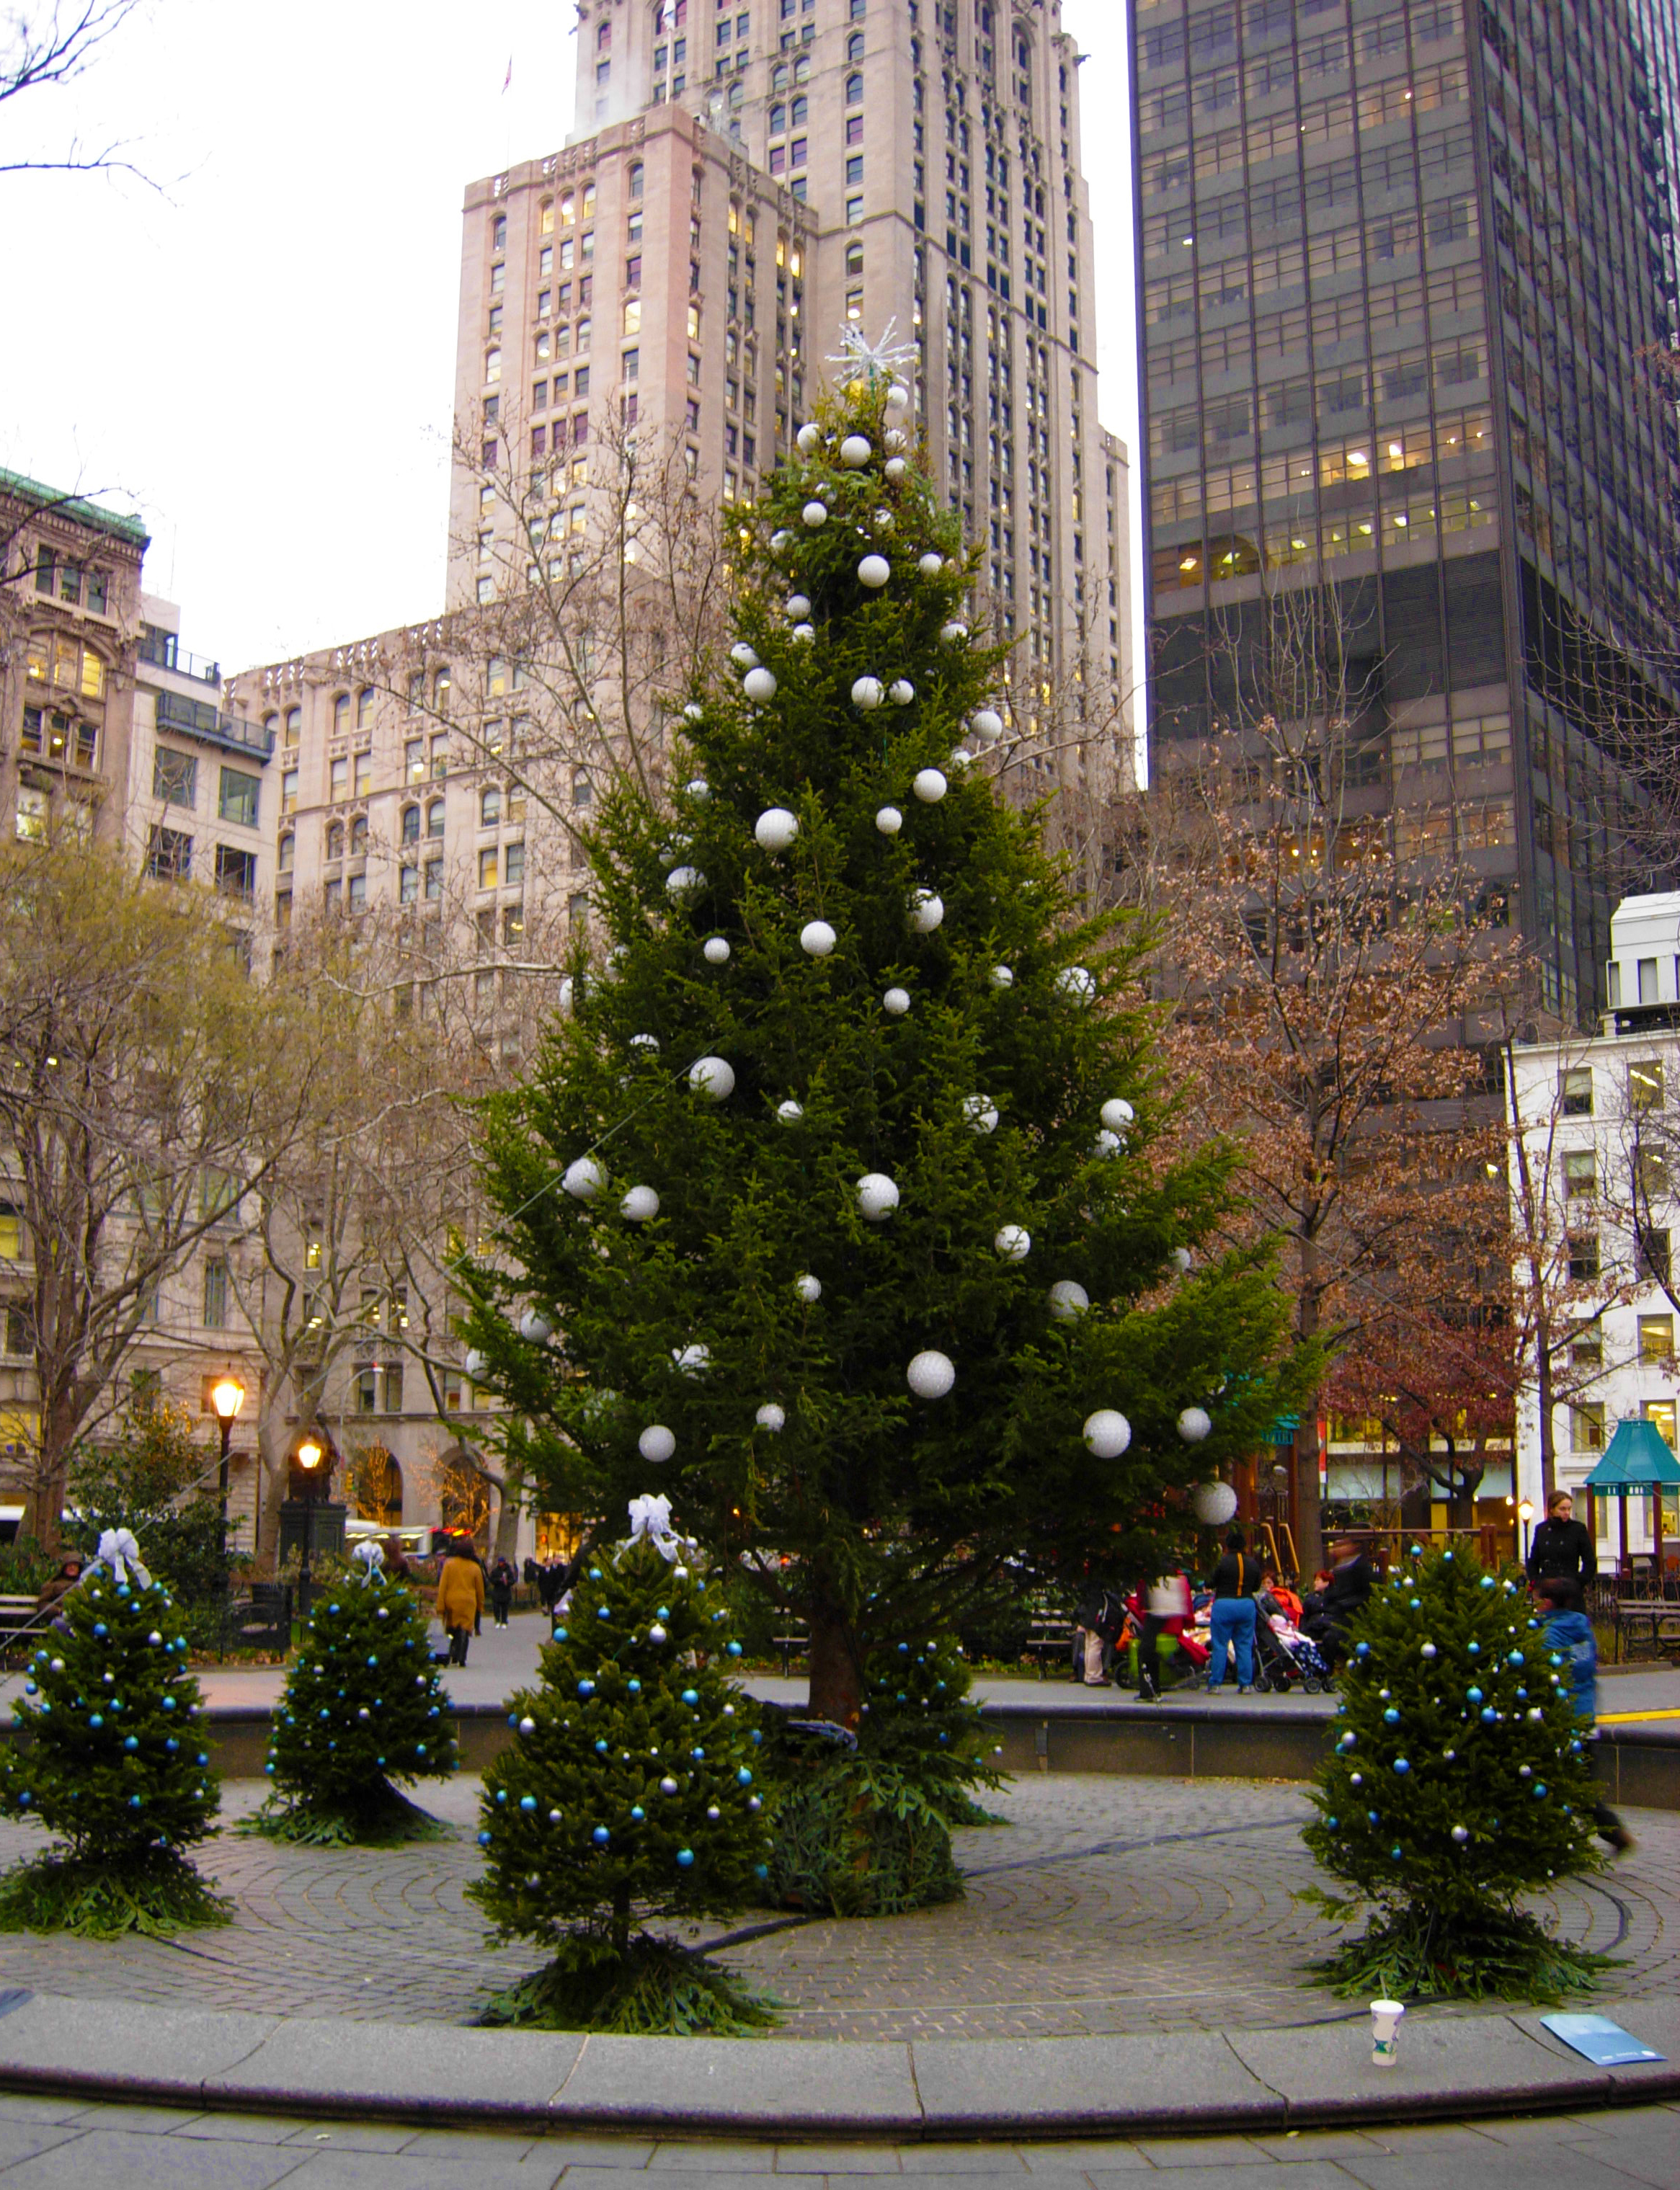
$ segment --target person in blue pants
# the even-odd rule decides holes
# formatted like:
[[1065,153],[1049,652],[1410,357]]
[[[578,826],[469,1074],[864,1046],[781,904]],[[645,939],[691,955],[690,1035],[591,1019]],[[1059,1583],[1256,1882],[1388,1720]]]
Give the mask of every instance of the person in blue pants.
[[1240,1694],[1253,1693],[1257,1615],[1255,1596],[1262,1575],[1258,1561],[1246,1555],[1245,1536],[1239,1528],[1228,1532],[1223,1552],[1211,1576],[1214,1598],[1211,1608],[1210,1658],[1207,1691],[1212,1694],[1222,1686],[1229,1651],[1234,1648]]

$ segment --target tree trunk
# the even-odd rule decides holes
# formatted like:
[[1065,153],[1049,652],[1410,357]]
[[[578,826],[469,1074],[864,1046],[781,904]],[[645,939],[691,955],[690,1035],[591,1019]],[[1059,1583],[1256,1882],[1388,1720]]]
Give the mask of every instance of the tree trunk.
[[860,1721],[863,1689],[862,1666],[850,1627],[842,1614],[828,1607],[812,1610],[810,1622],[809,1715],[855,1731]]
[[497,1522],[491,1559],[504,1558],[516,1566],[519,1530],[523,1508],[523,1481],[509,1471],[504,1474],[500,1486]]

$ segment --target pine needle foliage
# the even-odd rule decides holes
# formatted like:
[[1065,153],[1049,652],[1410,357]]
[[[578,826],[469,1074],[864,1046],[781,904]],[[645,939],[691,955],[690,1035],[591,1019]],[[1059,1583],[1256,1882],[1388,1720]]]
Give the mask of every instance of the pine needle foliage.
[[24,1696],[14,1700],[15,1741],[0,1750],[0,1815],[38,1821],[62,1841],[39,1858],[14,1869],[0,1885],[0,1929],[67,1930],[103,1938],[133,1932],[162,1937],[180,1927],[227,1921],[226,1909],[199,1877],[185,1852],[211,1832],[220,1793],[199,1725],[200,1689],[184,1665],[188,1648],[172,1597],[161,1582],[123,1580],[97,1567],[60,1602],[59,1623],[31,1657]]
[[1593,1981],[1599,1959],[1552,1938],[1519,1904],[1521,1897],[1598,1866],[1592,1840],[1593,1778],[1564,1661],[1548,1646],[1515,1569],[1491,1574],[1464,1550],[1414,1551],[1374,1593],[1353,1629],[1341,1686],[1338,1741],[1317,1774],[1313,1799],[1318,1815],[1304,1835],[1316,1858],[1351,1891],[1317,1898],[1329,1912],[1350,1922],[1366,1911],[1365,1932],[1342,1944],[1325,1966],[1342,1991],[1362,1994],[1377,1984],[1390,1996],[1546,1999]]
[[980,1706],[969,1699],[971,1672],[955,1640],[944,1637],[917,1645],[904,1641],[872,1660],[859,1733],[859,1754],[900,1770],[925,1794],[930,1805],[949,1824],[973,1826],[1000,1822],[973,1799],[975,1788],[999,1789],[1006,1777],[992,1762],[998,1748],[985,1722]]
[[[604,800],[587,847],[604,965],[576,958],[570,1014],[553,1027],[525,1087],[487,1100],[480,1114],[495,1253],[467,1276],[468,1336],[508,1406],[512,1458],[563,1509],[606,1512],[644,1487],[650,1464],[711,1552],[811,1631],[813,1709],[855,1723],[870,1654],[945,1631],[1011,1558],[1075,1575],[1094,1557],[1143,1572],[1164,1554],[1175,1494],[1252,1445],[1314,1381],[1310,1348],[1292,1359],[1263,1250],[1224,1256],[1210,1244],[1231,1203],[1229,1150],[1163,1153],[1173,1098],[1156,1076],[1137,925],[1087,916],[1039,831],[979,762],[1007,708],[1003,654],[973,636],[964,607],[975,569],[917,462],[893,452],[886,389],[867,376],[832,404],[739,524],[735,651],[685,707],[667,787],[622,784]],[[1124,1455],[1094,1460],[1083,1427],[1103,1409],[1130,1423]],[[946,1397],[917,1397],[908,1367],[929,1353],[953,1366]],[[867,1174],[898,1189],[896,1211],[875,1221],[860,1202]],[[1192,1404],[1213,1414],[1208,1441],[1188,1444],[1177,1425]]]

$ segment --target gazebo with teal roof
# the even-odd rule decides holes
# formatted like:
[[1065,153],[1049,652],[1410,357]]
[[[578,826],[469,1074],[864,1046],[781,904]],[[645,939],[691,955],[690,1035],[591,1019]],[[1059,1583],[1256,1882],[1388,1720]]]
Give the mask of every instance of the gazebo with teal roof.
[[1680,1488],[1680,1464],[1654,1423],[1646,1418],[1620,1419],[1604,1453],[1582,1484],[1588,1505],[1587,1527],[1597,1540],[1595,1498],[1614,1495],[1619,1506],[1619,1558],[1625,1563],[1628,1557],[1627,1502],[1631,1495],[1651,1501],[1651,1532],[1655,1552],[1654,1569],[1660,1591],[1664,1574],[1663,1500],[1665,1492]]

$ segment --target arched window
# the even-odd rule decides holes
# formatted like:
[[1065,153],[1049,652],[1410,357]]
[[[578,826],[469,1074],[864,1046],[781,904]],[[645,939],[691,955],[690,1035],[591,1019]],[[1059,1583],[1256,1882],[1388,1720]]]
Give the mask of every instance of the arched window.
[[352,822],[350,830],[349,849],[352,855],[364,855],[368,848],[369,825],[366,816],[358,816]]
[[344,849],[344,830],[341,824],[334,823],[328,829],[326,840],[326,858],[329,862],[342,860]]
[[502,354],[499,348],[491,348],[485,352],[484,377],[486,384],[499,383],[502,370]]
[[421,831],[421,812],[417,804],[404,807],[401,815],[401,841],[405,845],[418,843]]
[[808,121],[809,101],[803,94],[794,97],[792,107],[792,122],[794,128],[804,127]]
[[263,718],[262,725],[271,744],[278,740],[280,730],[280,719],[276,714],[270,712]]
[[400,1526],[402,1519],[403,1478],[400,1466],[382,1445],[368,1445],[354,1455],[352,1480],[358,1518],[392,1528]]
[[847,60],[849,66],[856,66],[863,61],[865,51],[865,34],[860,31],[854,31],[849,35],[847,51]]
[[335,735],[347,735],[350,728],[351,716],[351,702],[348,694],[336,695],[333,702],[333,731]]
[[440,798],[430,803],[427,808],[427,835],[434,838],[440,838],[445,835],[446,802]]
[[295,858],[295,836],[287,832],[280,838],[278,848],[278,866],[281,872],[290,872],[293,868]]
[[499,785],[491,784],[485,786],[480,796],[480,827],[489,828],[499,826],[502,811],[502,792]]
[[580,768],[574,771],[572,781],[571,803],[575,808],[587,807],[593,803],[593,784],[587,770]]
[[638,161],[631,166],[629,172],[629,195],[632,201],[639,202],[644,196],[644,171],[643,163]]
[[296,746],[300,740],[302,709],[294,706],[286,711],[285,722],[285,742],[289,746]]
[[372,688],[363,688],[357,695],[355,713],[355,727],[359,730],[369,728],[372,721],[374,693]]

